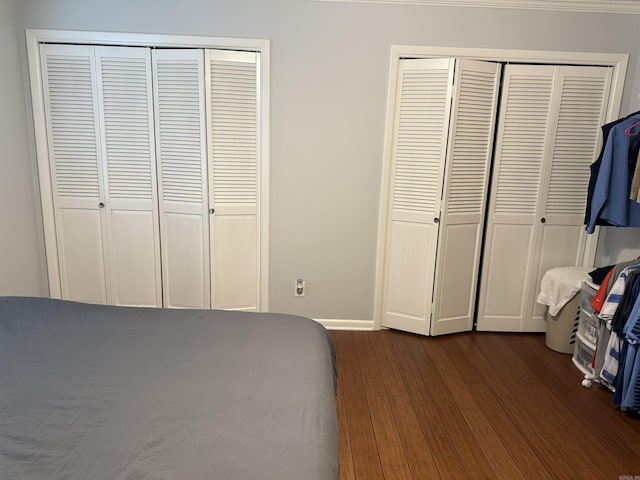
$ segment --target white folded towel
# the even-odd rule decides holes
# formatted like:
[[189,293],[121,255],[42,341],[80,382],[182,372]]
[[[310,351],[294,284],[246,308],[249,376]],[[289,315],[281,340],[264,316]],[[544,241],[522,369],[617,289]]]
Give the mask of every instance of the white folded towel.
[[540,287],[540,292],[537,299],[537,302],[548,306],[550,315],[557,315],[564,305],[574,297],[577,292],[581,289],[582,283],[590,278],[588,272],[592,270],[592,267],[558,267],[550,270],[546,272],[542,279]]

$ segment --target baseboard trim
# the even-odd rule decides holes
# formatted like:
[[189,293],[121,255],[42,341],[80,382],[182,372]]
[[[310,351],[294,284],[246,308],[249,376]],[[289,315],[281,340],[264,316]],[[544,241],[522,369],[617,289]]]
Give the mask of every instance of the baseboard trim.
[[322,325],[329,330],[340,330],[363,331],[370,331],[374,330],[374,324],[373,320],[357,320],[335,319],[313,319]]

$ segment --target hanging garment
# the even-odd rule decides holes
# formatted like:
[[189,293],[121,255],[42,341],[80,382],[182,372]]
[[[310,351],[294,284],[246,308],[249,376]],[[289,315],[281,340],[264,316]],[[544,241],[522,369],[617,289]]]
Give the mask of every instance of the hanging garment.
[[631,143],[640,130],[640,116],[634,115],[622,121],[611,127],[605,143],[600,164],[590,197],[588,217],[586,229],[588,233],[593,233],[600,219],[611,225],[620,226],[640,226],[640,205],[635,201],[629,199],[631,176],[629,172],[629,151]]
[[[617,404],[621,403],[625,386],[625,378],[623,370],[626,363],[628,351],[629,344],[626,342],[624,342],[619,356],[619,363],[622,367],[618,373],[613,383],[615,386],[615,390],[613,398],[613,402]],[[613,336],[617,334],[612,333]]]
[[616,390],[614,397],[614,402],[620,405],[621,410],[631,410],[640,412],[640,358],[638,355],[638,345],[640,341],[640,296],[636,296],[633,308],[624,326],[623,331],[625,341],[619,363],[619,370],[617,375]]
[[[633,175],[629,198],[634,201],[640,202],[640,163],[637,158],[640,158],[640,147],[636,153],[636,162],[635,167],[633,170],[634,174]],[[640,141],[633,141],[640,146]],[[640,139],[639,135],[636,139]],[[630,152],[630,156],[634,153]],[[630,149],[633,150],[633,145]]]
[[623,269],[613,285],[606,299],[598,316],[603,320],[610,321],[613,317],[622,300],[627,285],[627,281],[630,273],[634,270],[640,269],[640,265],[636,264],[627,267]]
[[[606,322],[600,322],[596,347],[596,349],[592,363],[592,367],[594,371],[595,378],[604,379],[601,374],[607,354],[607,346],[612,333],[608,328]],[[611,381],[606,383],[611,385]]]
[[615,267],[615,265],[607,265],[609,266],[599,267],[589,272],[589,276],[590,276],[594,284],[601,285],[611,269]]
[[625,378],[620,405],[621,411],[631,410],[636,412],[640,412],[640,384],[639,380],[640,374],[640,359],[637,354],[638,348],[638,344],[629,344],[623,373]]
[[600,375],[601,378],[610,383],[615,383],[618,372],[620,359],[620,354],[625,344],[621,336],[614,332],[612,332],[608,342],[603,366]]
[[[605,148],[611,129],[620,123],[624,121],[630,117],[625,117],[601,126],[602,134],[602,147],[597,158],[590,166],[590,178],[588,186],[588,192],[586,204],[585,219],[585,225],[589,224],[591,218],[592,202],[593,194],[598,176],[602,161]],[[596,218],[595,222],[598,225],[609,225],[606,221]]]
[[640,270],[635,270],[630,272],[625,290],[620,304],[616,310],[611,320],[611,327],[614,332],[622,332],[626,324],[632,315],[632,311],[634,307],[640,291]]
[[591,302],[591,306],[595,314],[598,314],[601,310],[603,304],[607,295],[607,290],[614,272],[615,268],[611,267],[608,272],[600,284],[600,286],[596,293],[593,297]]

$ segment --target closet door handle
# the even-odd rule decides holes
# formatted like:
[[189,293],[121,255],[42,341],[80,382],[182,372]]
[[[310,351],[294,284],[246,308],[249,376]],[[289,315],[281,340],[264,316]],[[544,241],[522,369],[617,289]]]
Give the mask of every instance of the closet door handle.
[[99,208],[104,208],[105,204],[102,202],[101,201],[98,205]]
[[212,208],[209,209],[209,214],[214,214],[215,210]]
[[540,221],[540,222],[544,224],[545,222],[546,224],[546,218],[544,217],[542,217]]
[[434,223],[437,224],[438,224],[440,220],[439,219],[438,217],[435,217],[433,220]]

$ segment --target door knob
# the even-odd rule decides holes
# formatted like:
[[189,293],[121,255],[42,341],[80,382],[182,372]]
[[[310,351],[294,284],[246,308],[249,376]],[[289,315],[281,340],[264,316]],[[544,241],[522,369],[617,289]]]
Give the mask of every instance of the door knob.
[[437,224],[439,223],[439,218],[437,217],[435,217],[433,221],[436,225]]
[[215,210],[212,208],[209,209],[209,214],[213,214]]
[[542,217],[540,221],[542,222],[540,223],[544,223],[542,224],[546,223],[546,218]]
[[102,202],[100,202],[98,206],[100,208],[104,208],[105,204]]

